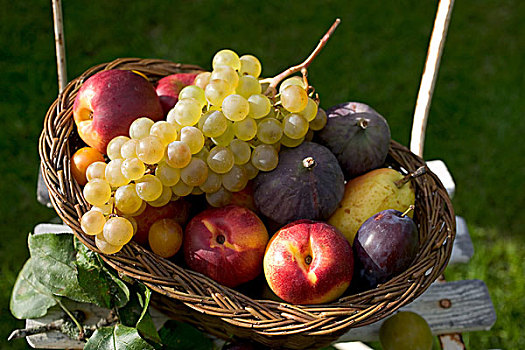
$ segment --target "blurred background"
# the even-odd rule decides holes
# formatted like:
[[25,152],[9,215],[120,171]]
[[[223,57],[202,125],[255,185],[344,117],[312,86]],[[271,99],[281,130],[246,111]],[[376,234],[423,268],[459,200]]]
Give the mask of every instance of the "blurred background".
[[[230,48],[241,54],[252,53],[262,61],[264,76],[272,76],[304,60],[336,17],[342,21],[334,36],[309,69],[309,80],[321,96],[321,106],[326,108],[345,101],[361,101],[370,105],[388,119],[393,139],[408,146],[414,107],[438,1],[265,1],[151,1],[69,0],[63,3],[68,75],[70,80],[94,65],[122,57],[160,58],[199,65],[210,70],[212,55],[221,48]],[[525,123],[523,55],[525,51],[525,2],[518,0],[456,1],[435,91],[426,134],[425,160],[443,159],[456,181],[455,212],[466,218],[476,253],[469,264],[446,269],[447,280],[482,279],[487,284],[499,318],[491,331],[464,334],[468,349],[525,349],[525,340],[520,325],[525,317],[525,228],[525,166],[523,160]],[[0,83],[2,92],[0,96],[0,211],[2,239],[0,243],[0,348],[23,349],[28,347],[22,339],[9,344],[4,342],[10,331],[24,323],[13,318],[9,311],[9,296],[18,272],[28,255],[27,235],[37,223],[52,221],[56,214],[36,201],[36,188],[39,160],[37,145],[45,112],[57,95],[57,83],[51,2],[42,0],[16,1],[1,0],[0,18]]]

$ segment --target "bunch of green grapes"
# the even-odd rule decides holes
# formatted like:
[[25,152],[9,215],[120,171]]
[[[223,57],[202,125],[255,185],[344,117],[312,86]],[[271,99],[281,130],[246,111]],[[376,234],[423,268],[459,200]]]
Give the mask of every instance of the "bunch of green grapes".
[[326,123],[326,115],[316,102],[307,92],[308,86],[301,77],[291,77],[282,82],[277,95],[269,97],[263,93],[263,87],[259,79],[263,67],[258,59],[251,55],[239,56],[231,50],[221,50],[212,58],[213,71],[199,74],[192,85],[184,87],[180,92],[178,101],[169,112],[165,121],[155,122],[146,117],[135,120],[129,128],[129,136],[119,136],[111,140],[107,147],[108,163],[96,162],[90,165],[85,173],[88,181],[83,191],[86,201],[94,207],[80,218],[82,230],[89,235],[95,235],[95,243],[103,253],[114,254],[130,241],[136,231],[136,223],[133,217],[141,214],[147,205],[160,207],[183,196],[204,194],[209,204],[216,207],[224,206],[230,202],[233,192],[241,191],[261,171],[272,171],[278,164],[280,146],[294,147],[311,138],[313,131],[322,129]]

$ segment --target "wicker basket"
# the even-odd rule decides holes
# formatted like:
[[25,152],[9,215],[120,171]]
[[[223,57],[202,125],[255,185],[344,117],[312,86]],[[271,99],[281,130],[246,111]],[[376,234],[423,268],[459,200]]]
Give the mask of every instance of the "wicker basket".
[[[200,274],[183,268],[171,261],[159,257],[134,242],[127,245],[118,254],[109,256],[101,254],[106,263],[117,271],[142,282],[154,291],[153,304],[172,318],[190,323],[207,332],[224,339],[251,339],[271,347],[284,347],[297,349],[314,348],[328,344],[350,329],[373,323],[391,314],[399,308],[411,302],[427,289],[443,271],[449,259],[455,234],[455,219],[452,206],[446,191],[437,177],[431,172],[414,180],[416,188],[416,208],[414,218],[419,227],[421,245],[418,256],[408,270],[375,289],[352,295],[346,295],[331,304],[301,306],[266,300],[256,300],[238,291],[227,288]],[[72,115],[72,106],[79,88],[88,77],[102,70],[113,69],[132,69],[142,72],[153,82],[168,74],[202,70],[196,66],[178,64],[163,60],[119,59],[109,63],[99,65],[90,69],[70,83],[51,106],[46,116],[39,144],[42,171],[54,208],[65,223],[71,227],[79,240],[92,250],[98,251],[91,236],[85,235],[80,228],[79,219],[90,207],[83,198],[81,188],[71,176],[69,164],[70,155],[81,146]],[[392,140],[387,164],[404,172],[413,171],[426,163],[397,142]]]

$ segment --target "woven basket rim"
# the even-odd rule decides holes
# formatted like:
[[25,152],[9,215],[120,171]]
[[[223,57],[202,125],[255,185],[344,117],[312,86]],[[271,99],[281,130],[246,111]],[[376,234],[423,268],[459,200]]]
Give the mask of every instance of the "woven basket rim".
[[[268,300],[255,300],[233,289],[225,287],[198,273],[179,266],[171,261],[157,256],[133,241],[124,247],[121,252],[110,256],[99,254],[105,262],[117,271],[142,282],[158,294],[155,306],[173,317],[189,322],[212,334],[224,338],[250,338],[270,346],[285,346],[299,349],[318,346],[331,342],[350,328],[362,326],[375,322],[391,314],[420,295],[441,275],[449,260],[455,235],[455,218],[452,204],[444,187],[436,175],[428,170],[427,175],[413,180],[415,184],[417,193],[415,218],[424,235],[419,254],[409,269],[377,288],[352,295],[346,295],[332,303],[317,305],[295,305]],[[50,194],[51,203],[63,221],[71,227],[76,237],[90,249],[99,253],[91,236],[85,235],[80,228],[79,218],[90,207],[83,198],[81,188],[72,177],[69,168],[69,159],[72,152],[70,140],[76,128],[72,119],[72,106],[79,88],[88,77],[102,70],[113,69],[127,69],[136,70],[144,74],[153,82],[164,76],[178,72],[203,71],[199,66],[175,63],[160,59],[120,58],[113,61],[94,66],[70,82],[50,107],[45,117],[43,130],[39,140],[39,149],[43,177]],[[388,160],[390,164],[404,171],[410,172],[425,164],[424,160],[412,153],[404,146],[392,140]]]

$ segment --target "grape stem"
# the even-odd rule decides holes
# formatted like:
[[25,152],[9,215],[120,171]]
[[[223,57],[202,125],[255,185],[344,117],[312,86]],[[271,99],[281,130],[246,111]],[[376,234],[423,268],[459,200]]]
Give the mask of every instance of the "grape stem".
[[408,174],[404,177],[401,179],[394,182],[397,188],[400,188],[413,178],[416,178],[422,175],[426,174],[426,166],[422,166],[418,168],[413,172]]
[[268,96],[275,96],[277,90],[276,89],[277,85],[284,79],[290,75],[295,73],[301,71],[303,76],[303,80],[307,83],[307,69],[314,59],[324,47],[331,36],[341,21],[338,17],[322,38],[317,46],[306,60],[300,64],[289,68],[272,78],[264,80],[260,82],[268,82],[270,83],[265,93]]

